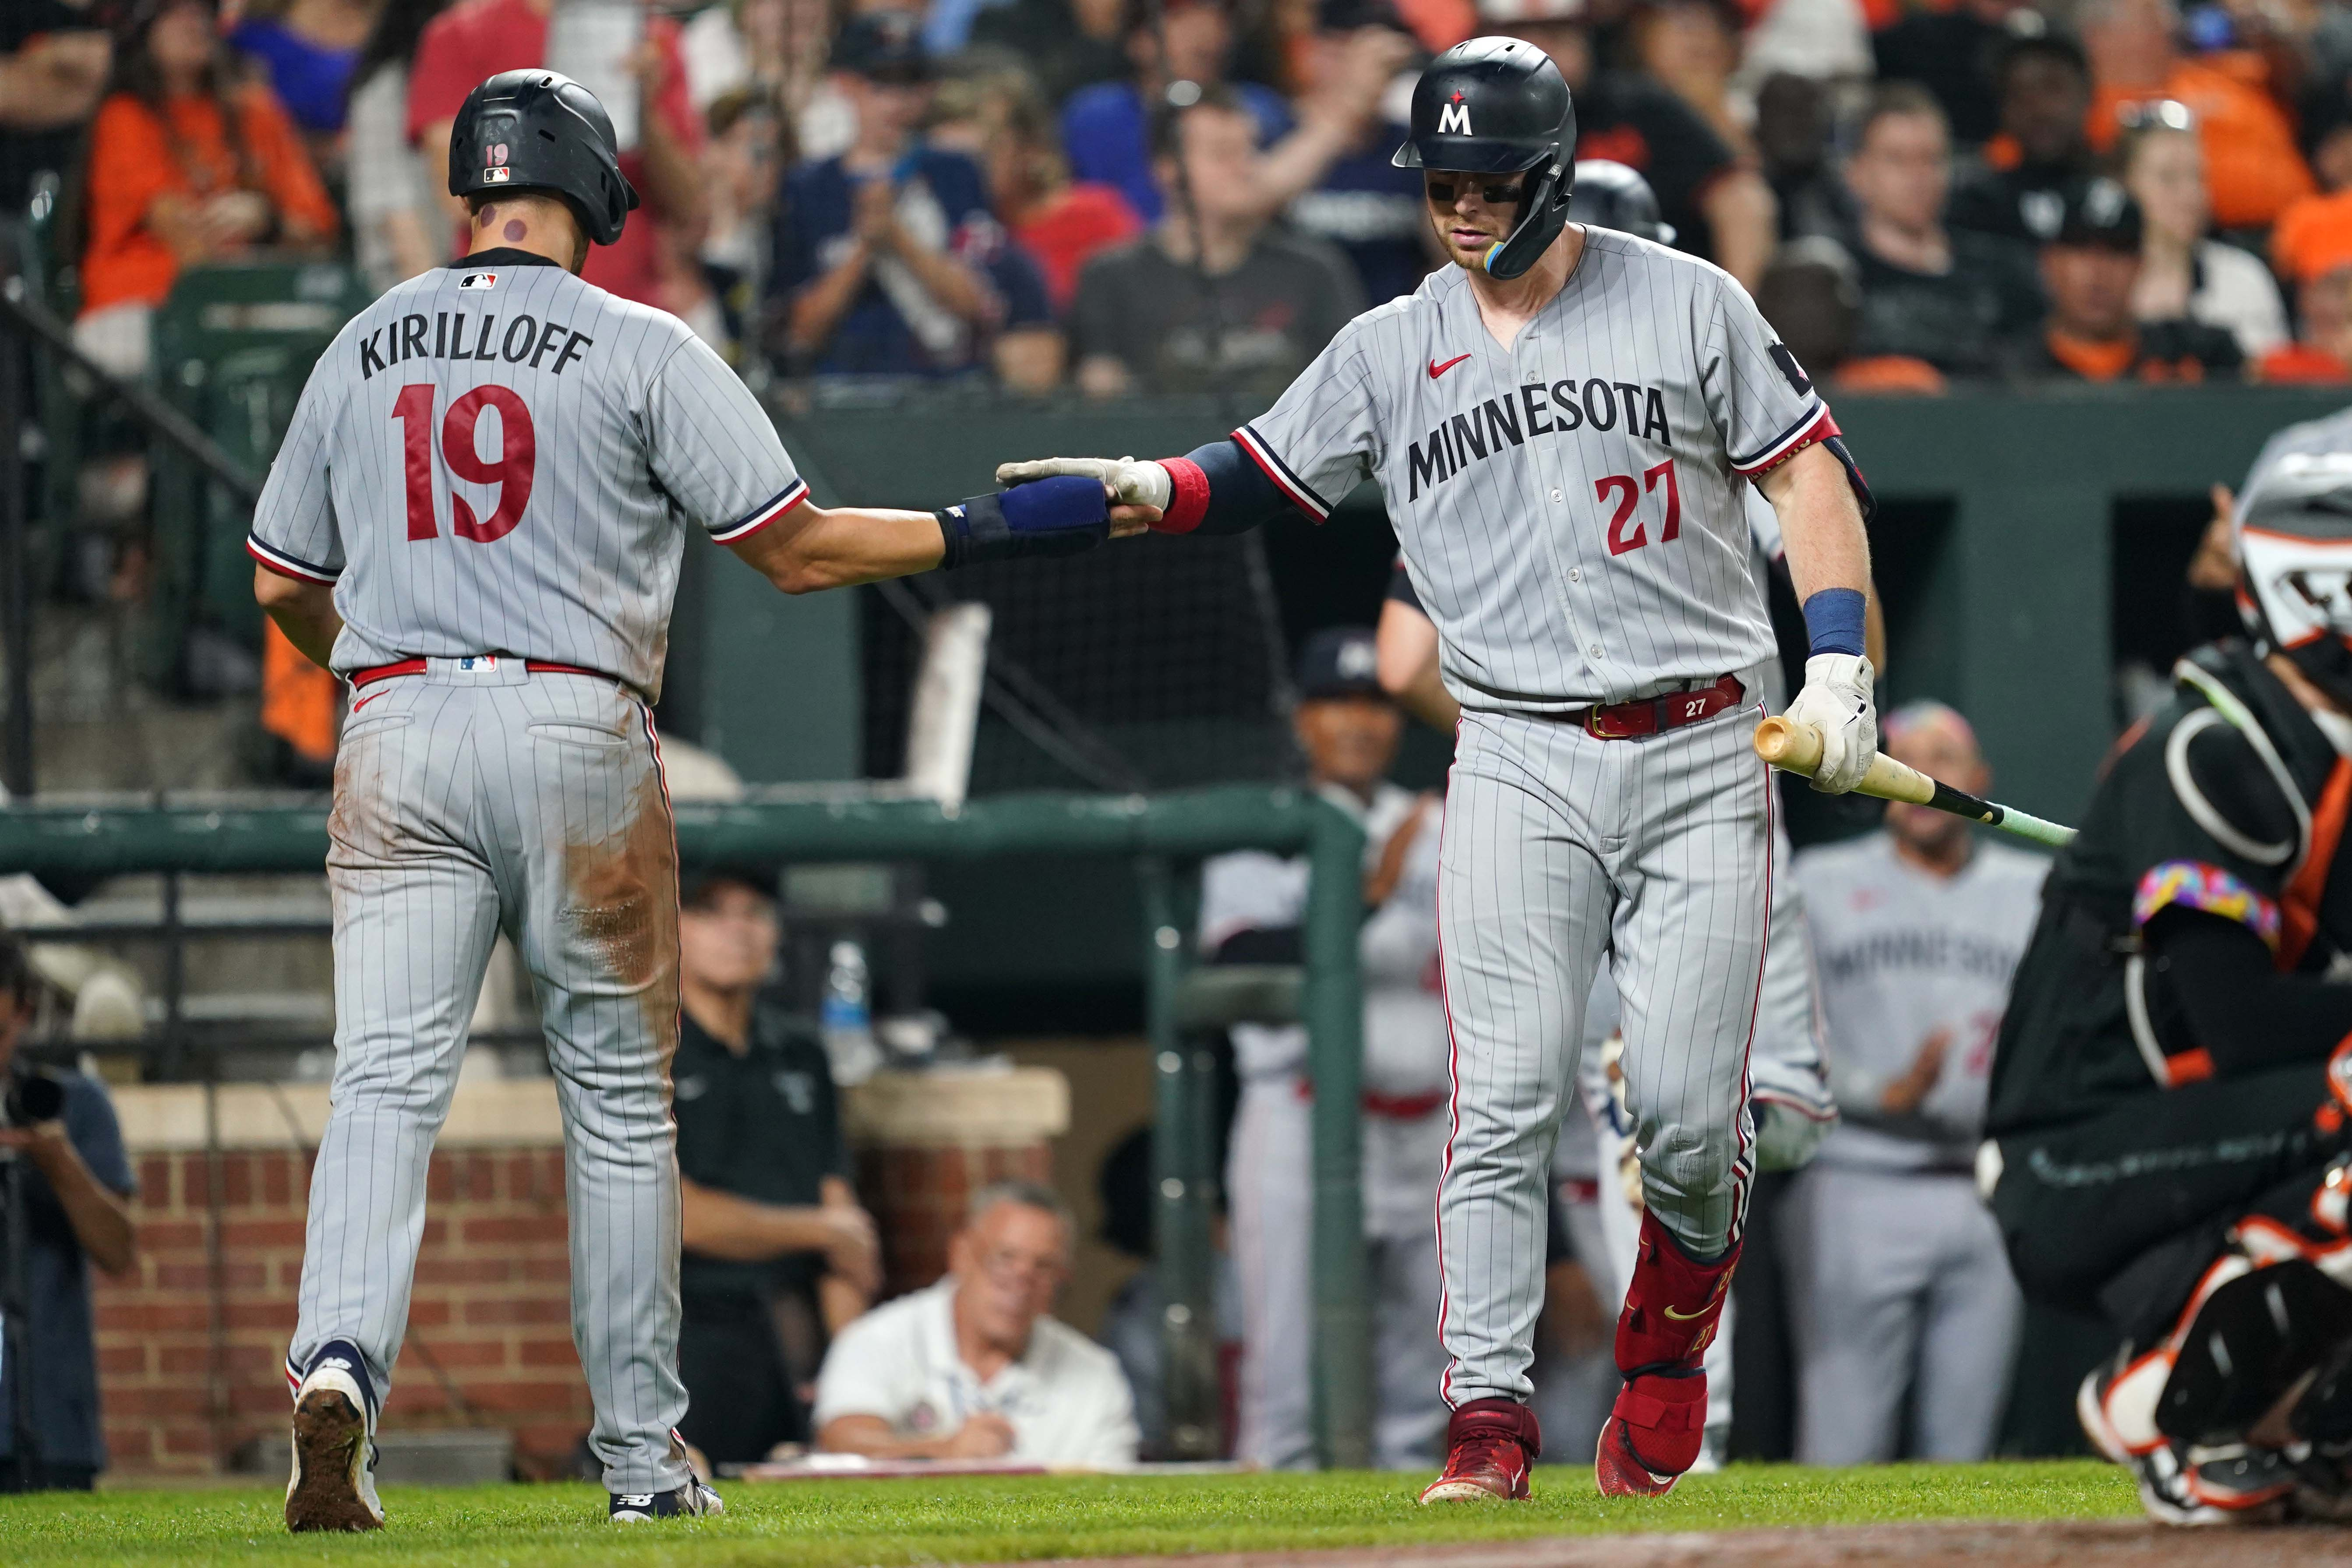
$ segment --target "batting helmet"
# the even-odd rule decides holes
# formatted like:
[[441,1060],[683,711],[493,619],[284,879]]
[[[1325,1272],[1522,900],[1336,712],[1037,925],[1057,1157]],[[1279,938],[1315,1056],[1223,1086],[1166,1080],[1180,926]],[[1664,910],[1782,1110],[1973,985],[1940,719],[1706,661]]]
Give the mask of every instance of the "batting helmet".
[[615,133],[606,111],[588,89],[563,75],[542,69],[504,71],[488,79],[469,92],[454,122],[449,153],[448,189],[458,197],[536,192],[556,195],[569,203],[592,242],[608,247],[620,237],[627,213],[639,206],[638,195],[620,170]]
[[1526,272],[1557,237],[1566,223],[1574,174],[1571,161],[1578,131],[1570,89],[1550,58],[1538,48],[1516,37],[1486,37],[1469,39],[1438,56],[1417,81],[1412,97],[1409,138],[1391,158],[1394,166],[1477,174],[1528,173],[1518,219],[1510,235],[1489,250],[1483,263],[1489,275],[1510,279]]
[[2352,452],[2291,450],[2263,468],[2235,507],[2236,543],[2243,584],[2239,605],[2251,634],[2266,650],[2285,653],[2306,676],[2340,702],[2352,706]]
[[1637,170],[1614,161],[1580,159],[1573,166],[1573,186],[1567,215],[1570,221],[1633,235],[1665,246],[1675,243],[1676,229],[1662,220],[1660,205],[1653,188]]

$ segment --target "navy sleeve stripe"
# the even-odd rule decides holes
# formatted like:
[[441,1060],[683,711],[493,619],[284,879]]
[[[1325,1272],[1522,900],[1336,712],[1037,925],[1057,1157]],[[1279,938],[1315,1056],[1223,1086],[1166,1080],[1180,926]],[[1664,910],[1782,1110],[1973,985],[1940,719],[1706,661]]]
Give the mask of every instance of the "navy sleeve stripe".
[[741,521],[713,531],[710,536],[714,542],[724,544],[737,542],[751,535],[786,513],[807,496],[808,488],[804,480],[796,477],[785,489],[755,509]]
[[1329,504],[1295,474],[1252,426],[1246,424],[1234,432],[1234,437],[1296,505],[1318,522],[1328,520],[1331,509]]
[[338,581],[339,574],[304,561],[267,545],[254,536],[248,535],[247,548],[249,553],[265,567],[282,575],[320,584],[331,584]]

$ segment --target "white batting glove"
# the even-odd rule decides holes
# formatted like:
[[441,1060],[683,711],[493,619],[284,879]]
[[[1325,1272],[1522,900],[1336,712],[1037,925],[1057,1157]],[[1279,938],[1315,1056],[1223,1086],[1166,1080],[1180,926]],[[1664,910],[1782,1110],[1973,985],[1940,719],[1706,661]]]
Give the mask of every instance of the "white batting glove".
[[1164,512],[1172,500],[1172,480],[1165,468],[1154,461],[1129,458],[1055,458],[1000,464],[994,476],[1000,485],[1009,486],[1059,476],[1089,476],[1102,482],[1114,503],[1148,506]]
[[1878,751],[1877,725],[1873,702],[1873,668],[1866,657],[1832,653],[1813,655],[1807,661],[1805,685],[1784,715],[1792,722],[1811,726],[1822,734],[1824,752],[1811,786],[1825,794],[1850,793],[1861,781]]

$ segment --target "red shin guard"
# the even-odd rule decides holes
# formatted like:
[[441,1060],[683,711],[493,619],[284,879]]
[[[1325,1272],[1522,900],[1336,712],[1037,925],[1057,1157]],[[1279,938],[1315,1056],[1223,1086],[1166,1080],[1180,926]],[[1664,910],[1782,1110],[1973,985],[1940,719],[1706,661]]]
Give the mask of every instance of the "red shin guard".
[[1695,1263],[1653,1215],[1643,1214],[1636,1265],[1617,1330],[1614,1359],[1626,1382],[1616,1399],[1597,1461],[1600,1482],[1604,1495],[1661,1494],[1697,1460],[1702,1447],[1708,1394],[1701,1360],[1716,1331],[1739,1250],[1737,1245],[1711,1263]]

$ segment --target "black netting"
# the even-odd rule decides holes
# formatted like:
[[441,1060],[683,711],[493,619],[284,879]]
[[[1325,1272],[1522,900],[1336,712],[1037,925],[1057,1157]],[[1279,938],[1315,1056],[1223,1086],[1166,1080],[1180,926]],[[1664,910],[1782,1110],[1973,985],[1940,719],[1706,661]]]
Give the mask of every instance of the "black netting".
[[865,752],[867,774],[887,778],[902,772],[908,710],[921,648],[914,617],[948,600],[986,602],[992,610],[988,679],[972,771],[973,794],[1027,788],[1142,789],[1279,776],[1289,768],[1286,699],[1276,671],[1286,665],[1259,545],[1249,539],[1179,540],[1150,536],[1107,546],[1069,561],[1000,563],[864,590]]

